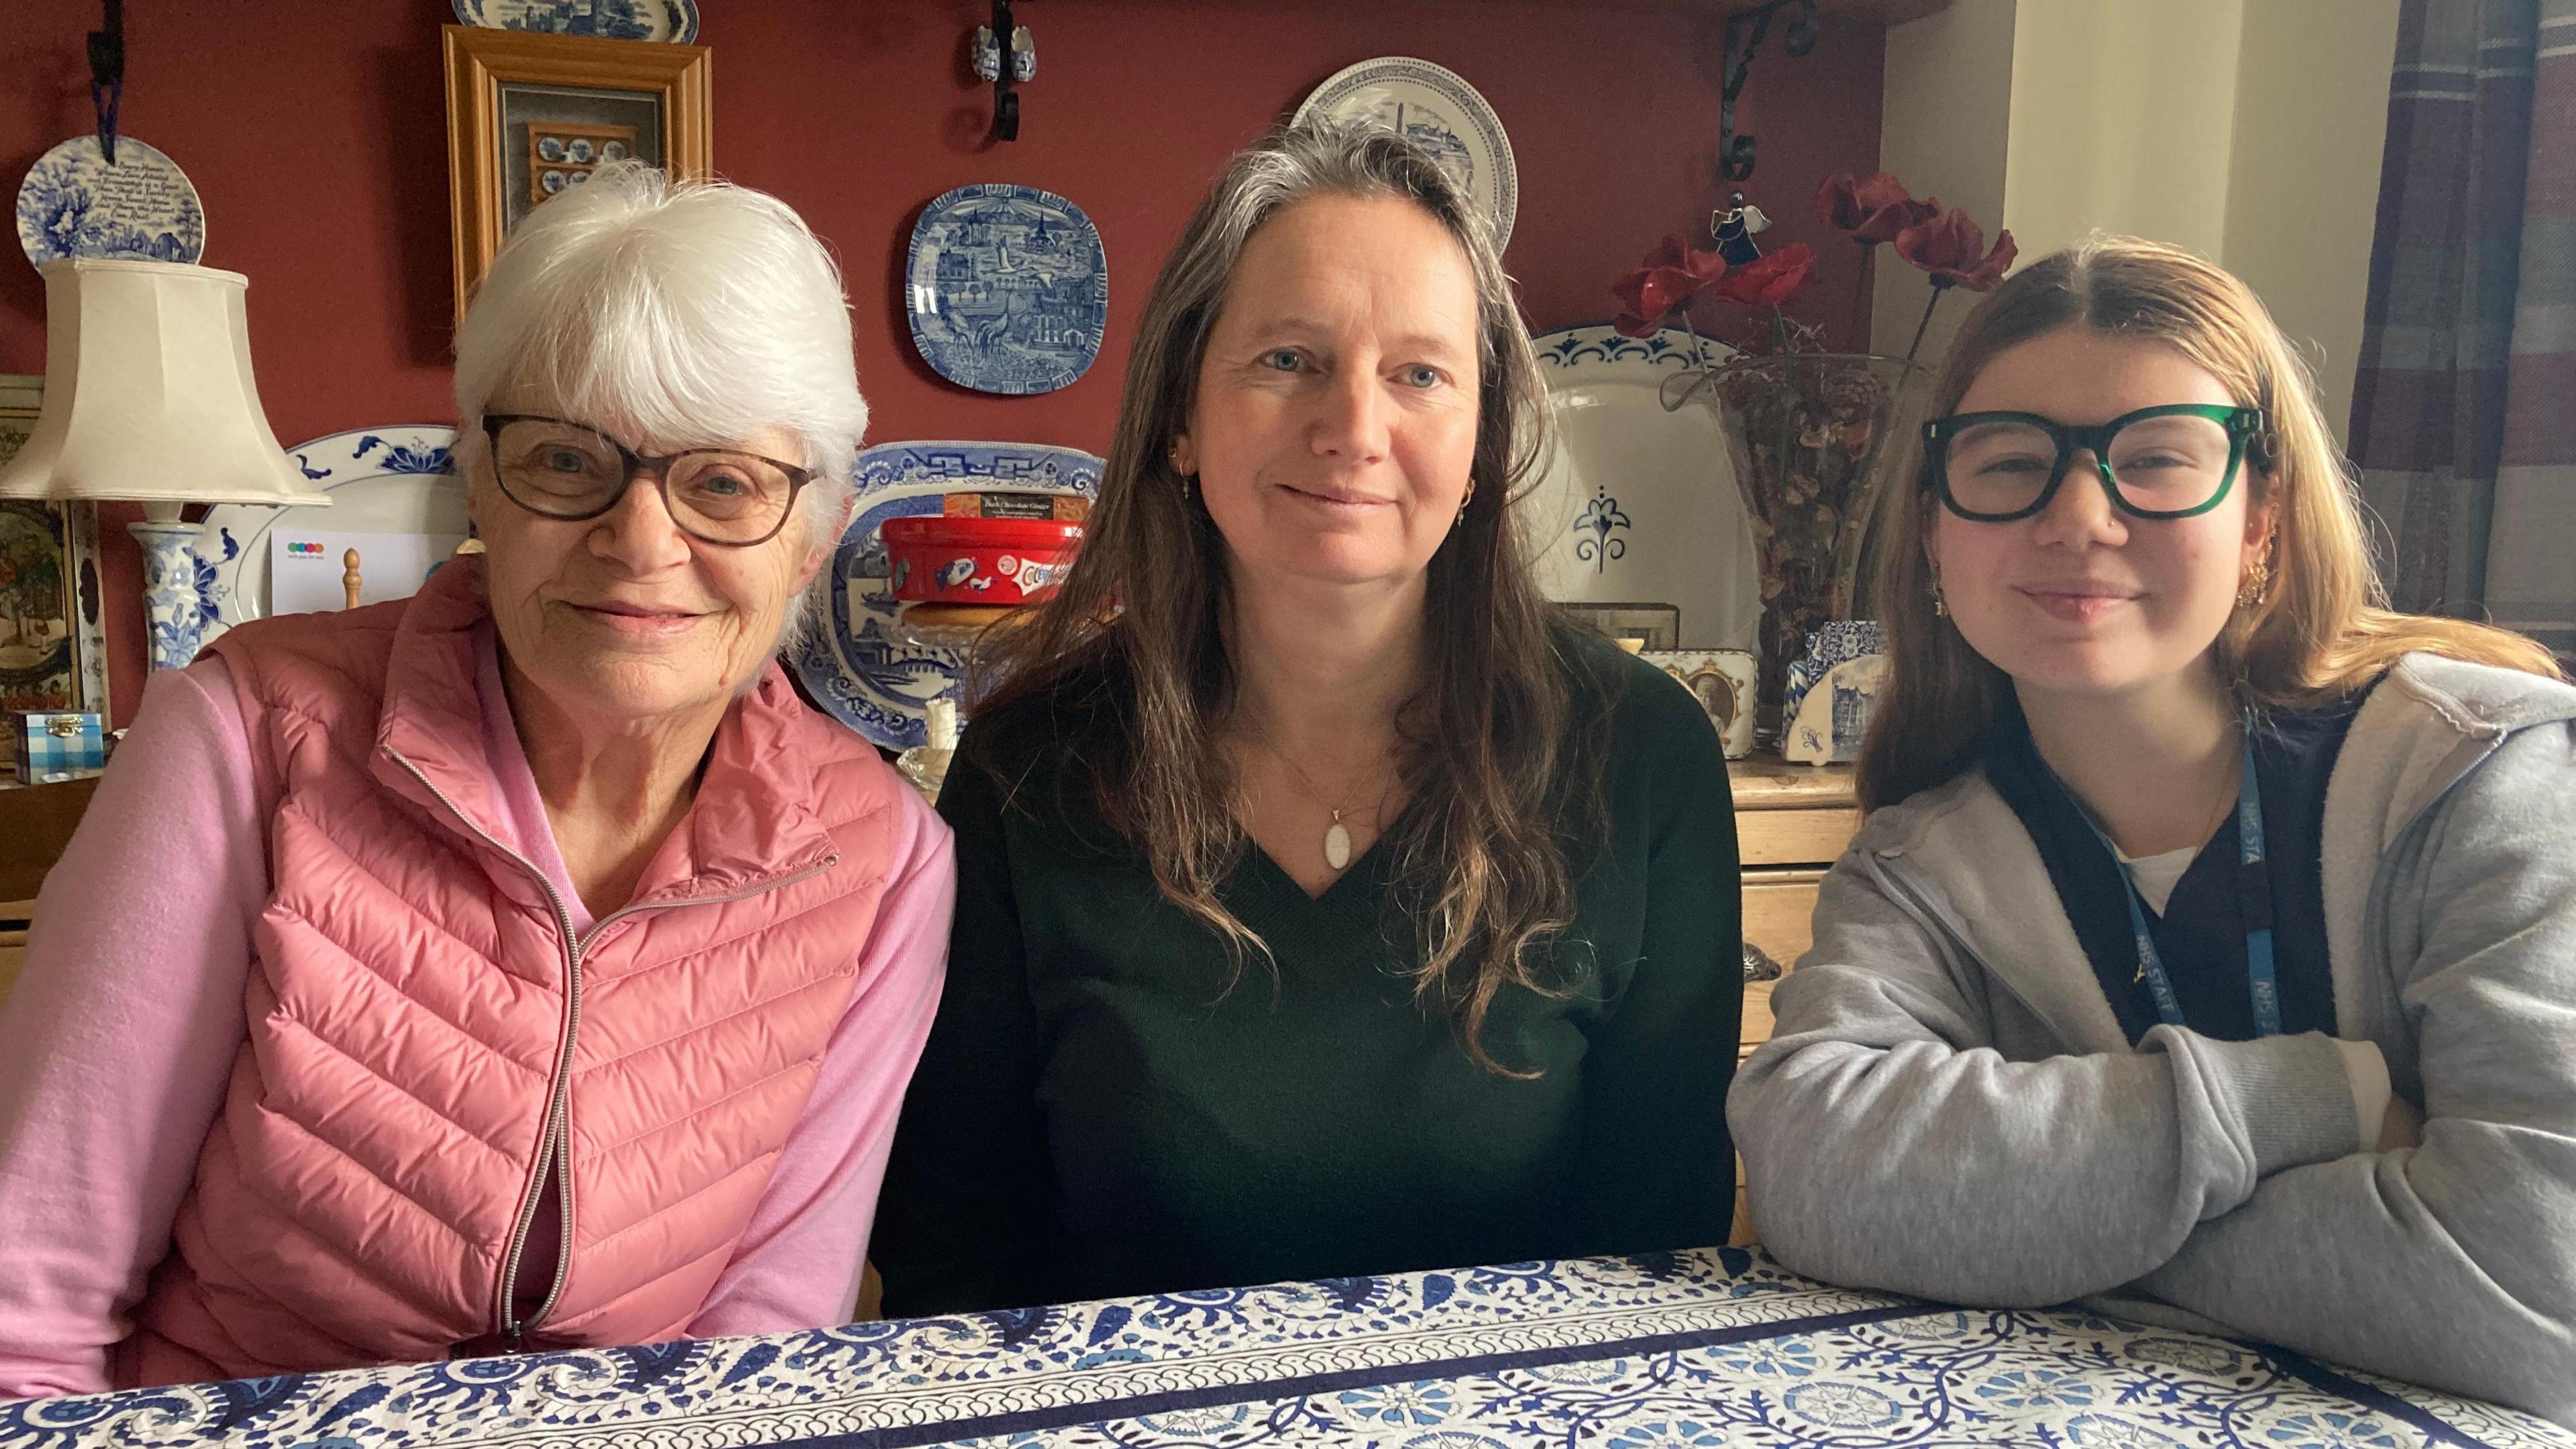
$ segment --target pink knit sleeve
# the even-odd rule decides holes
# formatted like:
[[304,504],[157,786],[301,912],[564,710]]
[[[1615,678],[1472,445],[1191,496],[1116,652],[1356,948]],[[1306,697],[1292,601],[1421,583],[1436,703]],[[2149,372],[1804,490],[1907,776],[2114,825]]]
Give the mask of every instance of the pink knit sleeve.
[[872,933],[863,946],[858,990],[831,1038],[809,1105],[792,1132],[741,1243],[688,1332],[692,1338],[779,1332],[846,1323],[855,1303],[876,1203],[901,1100],[931,1024],[943,981],[956,882],[949,828],[907,787],[898,819],[896,862]]
[[168,1245],[170,1230],[246,1031],[243,998],[253,924],[267,894],[263,819],[244,725],[225,665],[213,658],[153,676],[128,736],[40,897],[23,969],[0,1014],[0,1220],[8,1246],[0,1254],[0,1398],[93,1392],[108,1388],[105,1360]]

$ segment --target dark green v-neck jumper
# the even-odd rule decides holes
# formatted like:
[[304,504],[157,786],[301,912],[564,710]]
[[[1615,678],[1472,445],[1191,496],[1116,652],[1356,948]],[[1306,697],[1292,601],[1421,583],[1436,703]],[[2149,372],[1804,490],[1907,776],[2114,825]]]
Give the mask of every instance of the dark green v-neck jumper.
[[[1493,1003],[1483,1038],[1492,1056],[1537,1078],[1517,1081],[1470,1060],[1446,1011],[1413,999],[1414,932],[1390,907],[1387,849],[1371,849],[1322,897],[1309,899],[1262,851],[1250,848],[1219,894],[1276,956],[1275,975],[1255,956],[1229,992],[1229,959],[1215,934],[1159,897],[1146,866],[1103,825],[1068,748],[1107,706],[1039,704],[975,726],[939,804],[955,835],[959,888],[945,994],[905,1102],[871,1246],[893,1317],[1184,1289],[1723,1244],[1732,1218],[1734,1170],[1723,1105],[1737,1055],[1742,995],[1737,841],[1720,743],[1694,697],[1658,669],[1586,642],[1571,669],[1579,712],[1611,714],[1604,772],[1608,839],[1579,880],[1577,916],[1556,960],[1595,963],[1566,1000],[1509,989]],[[974,758],[995,760],[1017,785],[1007,792]]]

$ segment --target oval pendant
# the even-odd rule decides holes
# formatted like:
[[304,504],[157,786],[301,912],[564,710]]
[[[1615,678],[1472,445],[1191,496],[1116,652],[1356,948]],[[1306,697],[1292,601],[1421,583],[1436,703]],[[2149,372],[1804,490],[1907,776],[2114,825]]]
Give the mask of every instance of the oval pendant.
[[1328,866],[1335,870],[1345,869],[1351,857],[1351,838],[1345,826],[1337,821],[1328,828],[1324,838],[1324,853]]

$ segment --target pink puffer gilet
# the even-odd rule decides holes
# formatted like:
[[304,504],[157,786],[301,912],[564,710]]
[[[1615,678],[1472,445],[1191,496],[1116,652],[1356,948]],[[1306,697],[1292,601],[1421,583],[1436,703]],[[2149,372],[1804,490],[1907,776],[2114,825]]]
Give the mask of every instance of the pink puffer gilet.
[[691,809],[647,867],[630,905],[604,917],[576,947],[541,872],[502,848],[476,692],[476,631],[487,619],[478,560],[457,560],[408,602],[251,623],[214,642],[235,679],[270,815],[271,899],[257,925],[246,1002],[249,1031],[173,1235],[113,1371],[127,1385],[433,1359],[501,1329],[515,1246],[537,1212],[547,1162],[567,1219],[560,1286],[530,1331],[537,1345],[639,1343],[679,1336],[728,1262],[807,1099],[880,906],[899,782],[867,743],[803,705],[774,664],[718,729]]

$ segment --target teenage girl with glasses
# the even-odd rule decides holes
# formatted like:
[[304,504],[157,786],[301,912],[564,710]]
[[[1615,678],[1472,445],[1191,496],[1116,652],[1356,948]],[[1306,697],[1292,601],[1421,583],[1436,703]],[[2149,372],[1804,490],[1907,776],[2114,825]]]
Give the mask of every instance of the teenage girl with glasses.
[[2251,291],[2220,268],[2161,244],[2098,237],[2007,280],[1966,324],[1938,383],[1916,483],[1891,502],[1893,548],[1881,584],[1892,672],[1859,766],[1868,823],[1821,888],[1813,949],[1776,991],[1777,1033],[1737,1076],[1729,1111],[1762,1241],[1790,1267],[1830,1280],[1992,1307],[2086,1300],[2129,1317],[2252,1338],[2576,1422],[2576,698],[2544,651],[2519,635],[2383,609],[2348,479],[2303,367]]

